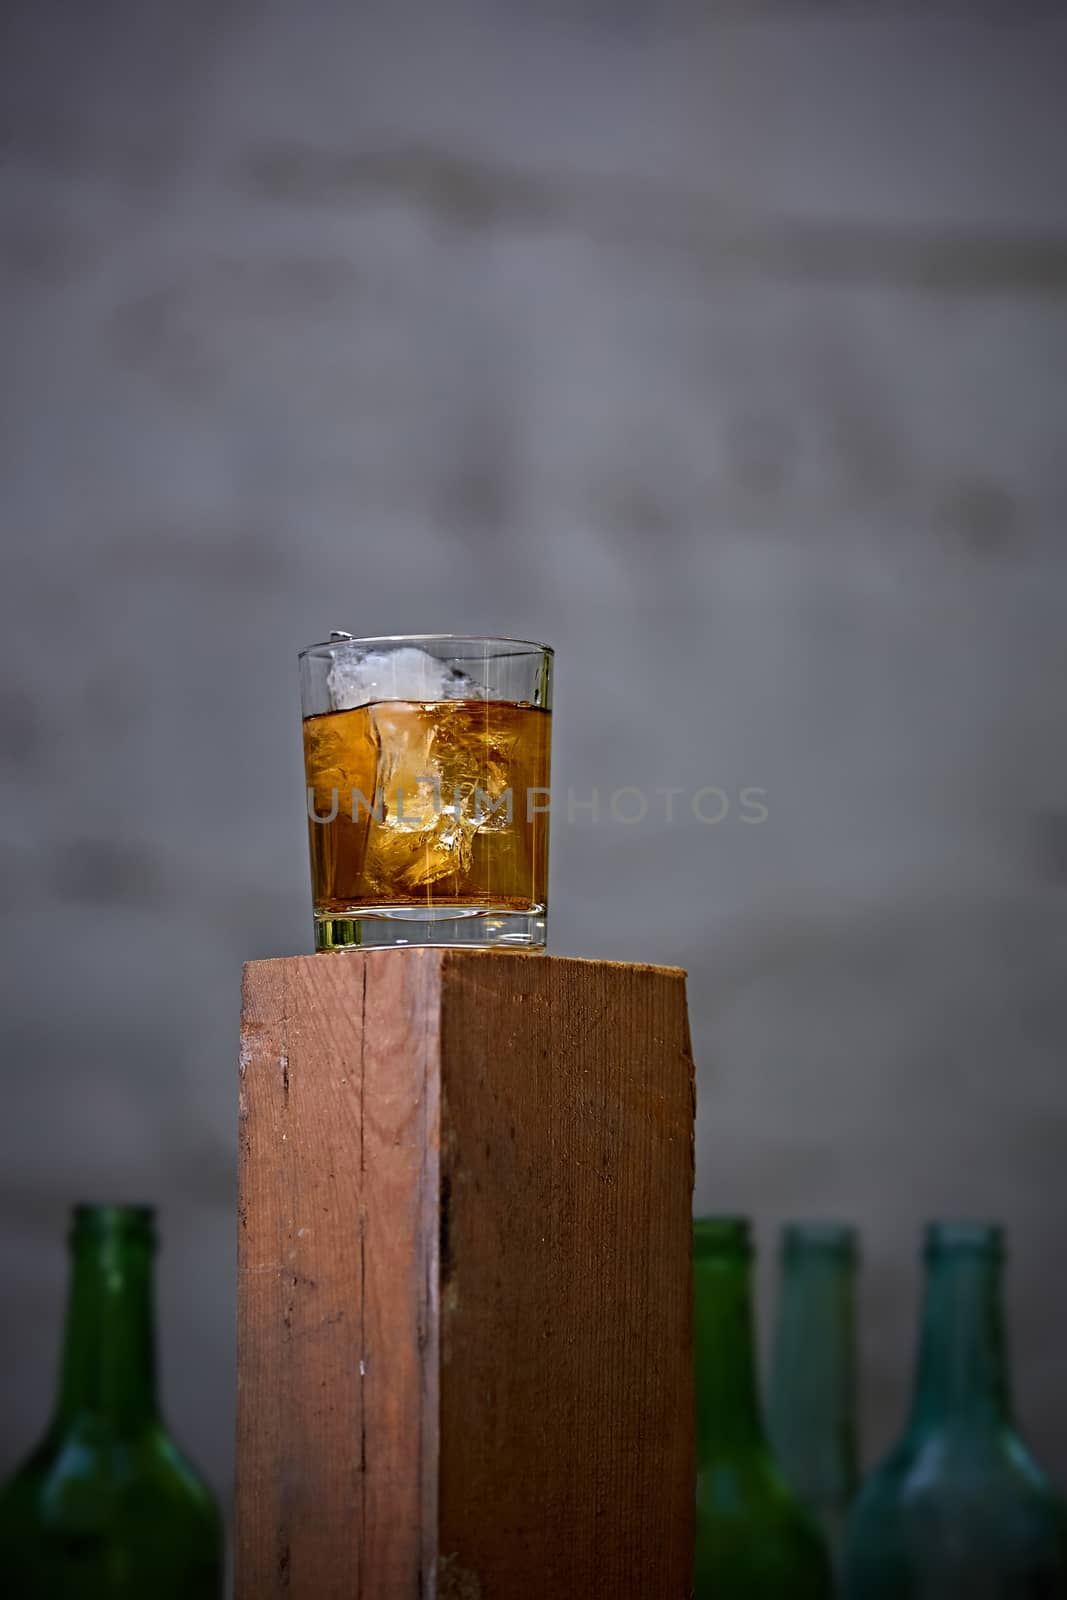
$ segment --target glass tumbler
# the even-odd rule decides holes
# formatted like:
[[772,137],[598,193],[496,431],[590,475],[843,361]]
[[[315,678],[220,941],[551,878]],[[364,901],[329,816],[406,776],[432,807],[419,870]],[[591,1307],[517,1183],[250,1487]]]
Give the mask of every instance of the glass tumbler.
[[525,641],[441,635],[358,639],[337,633],[299,653],[310,857],[316,950],[423,945],[540,949],[546,939],[552,649]]

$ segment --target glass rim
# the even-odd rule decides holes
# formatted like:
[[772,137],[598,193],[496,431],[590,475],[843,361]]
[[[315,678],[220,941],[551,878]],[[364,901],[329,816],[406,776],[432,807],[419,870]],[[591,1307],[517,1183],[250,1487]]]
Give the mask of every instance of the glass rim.
[[145,1204],[81,1202],[70,1207],[70,1238],[74,1241],[106,1240],[119,1238],[140,1239],[154,1245],[157,1239],[158,1210],[154,1205]]
[[755,1249],[750,1218],[739,1214],[709,1214],[692,1217],[692,1247],[694,1257],[726,1255],[753,1255]]
[[969,1254],[1003,1259],[1006,1254],[1006,1229],[1000,1221],[949,1217],[929,1219],[923,1229],[923,1248],[927,1258],[947,1254]]
[[815,1254],[856,1260],[859,1248],[859,1230],[854,1223],[824,1219],[791,1219],[782,1224],[780,1236],[780,1248],[783,1259],[800,1255],[809,1256]]
[[[554,657],[554,647],[541,642],[505,636],[488,636],[442,633],[423,633],[421,634],[347,637],[316,642],[298,651],[297,660],[322,652],[331,652],[341,648],[361,646],[393,646],[453,643],[460,645],[498,645],[515,647],[502,652],[507,655],[546,655]],[[469,659],[457,654],[456,659]]]

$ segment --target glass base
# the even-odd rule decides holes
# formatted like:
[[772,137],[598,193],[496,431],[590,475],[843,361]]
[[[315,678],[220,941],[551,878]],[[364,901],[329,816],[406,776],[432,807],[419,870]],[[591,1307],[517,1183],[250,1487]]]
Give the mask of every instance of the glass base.
[[357,949],[418,947],[495,948],[543,950],[546,940],[546,909],[540,905],[523,912],[482,906],[433,908],[419,907],[352,908],[346,916],[315,914],[315,946],[317,953]]

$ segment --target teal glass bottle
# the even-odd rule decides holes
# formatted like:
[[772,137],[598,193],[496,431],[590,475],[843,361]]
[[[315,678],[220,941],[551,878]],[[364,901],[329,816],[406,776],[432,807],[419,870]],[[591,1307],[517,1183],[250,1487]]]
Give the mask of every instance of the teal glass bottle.
[[765,1435],[759,1401],[752,1312],[751,1268],[752,1248],[745,1220],[706,1218],[695,1221],[693,1254],[696,1381],[697,1490],[694,1589],[696,1600],[830,1600],[833,1590],[828,1554],[815,1523],[793,1495],[775,1465]]
[[1063,1505],[1017,1434],[1012,1419],[1001,1303],[1003,1244],[1000,1228],[966,1223],[933,1223],[927,1231],[925,1300],[912,1411],[904,1436],[861,1490],[847,1524],[844,1593],[852,1600],[1067,1600],[1067,1524]]
[[856,1230],[843,1224],[796,1222],[784,1227],[781,1243],[779,1294],[768,1401],[768,1428],[774,1455],[789,1485],[817,1519],[836,1565],[840,1557],[845,1517],[858,1483],[858,1455],[855,1288],[858,1255]]
[[71,1235],[72,1266],[58,1400],[52,1421],[37,1449],[0,1491],[0,1588],[5,1600],[219,1600],[222,1591],[223,1531],[218,1504],[166,1432],[157,1407],[153,1302],[154,1218],[149,1208],[78,1207]]

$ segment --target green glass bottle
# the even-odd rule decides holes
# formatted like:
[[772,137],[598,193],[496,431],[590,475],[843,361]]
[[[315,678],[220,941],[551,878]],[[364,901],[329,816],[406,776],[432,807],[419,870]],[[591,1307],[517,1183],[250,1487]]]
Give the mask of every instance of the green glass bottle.
[[845,1517],[858,1483],[855,1286],[858,1253],[855,1229],[841,1224],[791,1223],[784,1228],[781,1241],[781,1274],[768,1406],[768,1428],[775,1457],[789,1485],[817,1519],[836,1564],[839,1560]]
[[39,1447],[0,1491],[0,1588],[6,1600],[218,1600],[222,1589],[223,1533],[218,1504],[167,1434],[157,1408],[154,1341],[153,1264],[156,1242],[153,1214],[149,1208],[78,1207],[71,1236],[72,1266],[59,1395],[54,1417]]
[[1012,1420],[1001,1308],[1002,1234],[998,1227],[961,1223],[935,1223],[927,1230],[925,1302],[913,1405],[904,1436],[858,1494],[846,1531],[845,1594],[851,1600],[1067,1600],[1067,1523],[1063,1506],[1016,1433]]
[[764,1432],[758,1396],[751,1293],[751,1247],[747,1222],[737,1219],[704,1218],[694,1222],[694,1327],[696,1368],[697,1498],[694,1584],[696,1600],[831,1600],[832,1582],[828,1555],[815,1523],[793,1495],[774,1464]]

